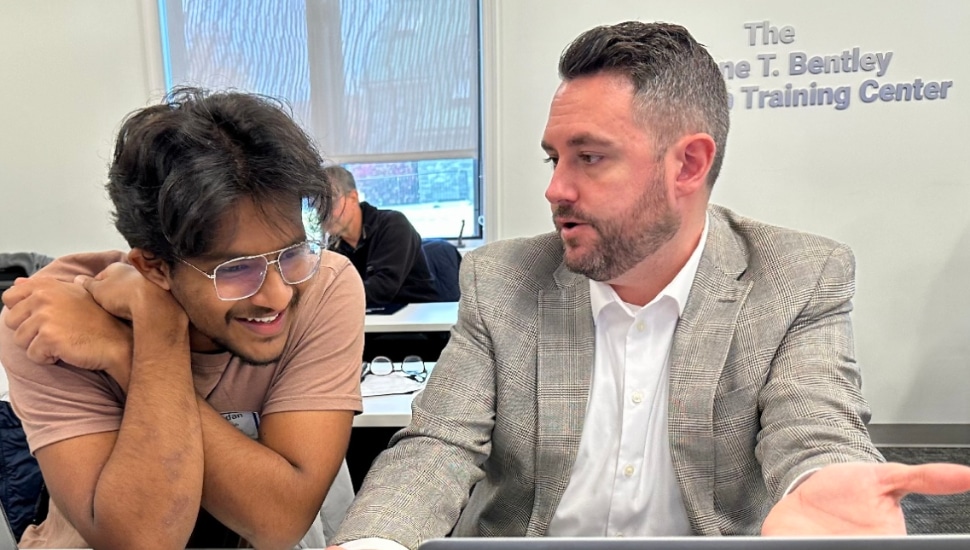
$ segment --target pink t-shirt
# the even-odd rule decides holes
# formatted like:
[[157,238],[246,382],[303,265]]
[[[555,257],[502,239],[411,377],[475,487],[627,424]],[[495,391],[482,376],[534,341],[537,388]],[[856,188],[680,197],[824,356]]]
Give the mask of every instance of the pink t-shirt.
[[[264,366],[252,366],[227,352],[214,354],[192,353],[192,369],[196,390],[218,412],[253,438],[261,416],[284,411],[339,410],[361,411],[360,380],[365,306],[363,288],[358,274],[348,260],[341,255],[324,251],[319,272],[309,282],[301,284],[303,291],[280,361]],[[106,374],[67,366],[35,364],[13,341],[13,332],[0,322],[0,360],[7,372],[13,408],[22,421],[32,453],[47,445],[78,436],[119,430],[126,398],[119,385]],[[125,261],[126,255],[119,251],[71,255],[58,259],[35,275],[72,281],[77,274],[95,275],[112,262]],[[52,503],[48,518],[41,526],[29,528],[22,538],[21,545],[69,546],[82,540]]]

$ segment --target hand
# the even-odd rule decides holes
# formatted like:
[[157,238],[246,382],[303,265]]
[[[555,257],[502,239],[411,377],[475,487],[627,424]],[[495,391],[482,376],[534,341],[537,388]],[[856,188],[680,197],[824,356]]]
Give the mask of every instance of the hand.
[[3,301],[9,309],[4,318],[5,323],[14,333],[14,342],[25,350],[28,359],[39,364],[52,364],[62,361],[76,367],[92,370],[105,370],[114,376],[119,370],[129,368],[131,353],[131,330],[126,324],[104,311],[80,285],[57,280],[49,277],[35,277],[28,279],[19,279],[3,295]]
[[163,307],[175,307],[181,309],[170,293],[151,282],[131,265],[124,263],[114,263],[107,267],[94,277],[78,276],[74,281],[83,286],[99,305],[110,314],[129,321],[133,319],[133,311],[151,312],[155,316],[164,311]]
[[927,464],[911,466],[897,463],[851,463],[826,466],[810,476],[792,492],[783,498],[773,507],[762,525],[762,536],[838,536],[861,535],[906,535],[906,525],[900,501],[908,493],[951,494],[970,491],[970,467],[953,464]]

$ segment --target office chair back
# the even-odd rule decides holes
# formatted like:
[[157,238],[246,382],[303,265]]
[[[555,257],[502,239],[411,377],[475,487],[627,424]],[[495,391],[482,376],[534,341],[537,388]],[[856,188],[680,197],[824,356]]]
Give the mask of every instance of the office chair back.
[[461,260],[461,254],[456,246],[447,241],[439,239],[424,239],[422,247],[439,296],[439,301],[444,302],[458,301],[460,297],[459,278],[459,272]]
[[7,289],[11,287],[15,279],[19,277],[27,277],[28,275],[27,271],[23,267],[15,265],[8,266],[0,266],[0,296]]

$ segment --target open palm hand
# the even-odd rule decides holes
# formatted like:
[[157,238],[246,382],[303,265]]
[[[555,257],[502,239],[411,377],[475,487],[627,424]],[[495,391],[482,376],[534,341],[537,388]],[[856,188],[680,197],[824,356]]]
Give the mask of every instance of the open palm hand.
[[850,463],[830,465],[816,472],[774,506],[762,525],[762,534],[766,536],[838,536],[861,535],[903,535],[907,532],[900,500],[909,493],[950,494],[970,491],[970,467],[952,464],[927,464],[911,466],[897,463]]

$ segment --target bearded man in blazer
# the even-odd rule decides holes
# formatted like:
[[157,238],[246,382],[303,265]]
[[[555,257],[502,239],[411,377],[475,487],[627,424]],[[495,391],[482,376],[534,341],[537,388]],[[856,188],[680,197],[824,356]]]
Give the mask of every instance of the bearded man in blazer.
[[495,243],[464,256],[458,321],[425,389],[414,399],[411,424],[393,437],[390,448],[377,459],[336,538],[347,549],[417,547],[423,539],[447,536],[633,536],[892,533],[906,532],[898,499],[908,491],[948,492],[970,490],[970,469],[952,465],[910,467],[883,463],[866,430],[870,412],[861,394],[850,320],[854,287],[854,259],[848,247],[824,238],[755,222],[708,202],[722,162],[728,127],[728,99],[724,81],[713,58],[681,26],[628,22],[586,31],[564,51],[559,68],[563,82],[554,97],[542,144],[554,169],[547,192],[557,233]]

